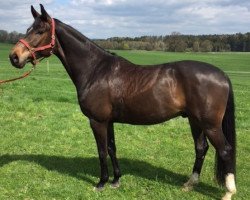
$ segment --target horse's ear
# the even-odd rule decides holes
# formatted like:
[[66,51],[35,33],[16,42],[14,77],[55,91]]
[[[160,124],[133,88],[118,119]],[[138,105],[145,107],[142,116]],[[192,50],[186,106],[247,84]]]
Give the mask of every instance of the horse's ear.
[[33,6],[31,6],[31,12],[34,18],[36,18],[41,15],[35,10]]
[[42,4],[40,4],[41,10],[41,16],[43,20],[48,21],[51,19],[51,18],[44,8]]

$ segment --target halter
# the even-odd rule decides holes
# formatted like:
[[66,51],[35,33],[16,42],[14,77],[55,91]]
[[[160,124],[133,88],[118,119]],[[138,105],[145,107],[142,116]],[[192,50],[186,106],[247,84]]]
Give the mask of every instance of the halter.
[[23,44],[28,49],[31,54],[33,59],[33,63],[36,64],[38,63],[35,53],[39,51],[42,51],[47,49],[51,49],[50,54],[53,54],[53,49],[55,45],[55,23],[53,18],[51,18],[51,42],[47,45],[45,45],[40,47],[34,48],[29,45],[28,42],[23,39],[20,39],[19,42]]
[[[22,75],[22,76],[15,78],[4,80],[0,80],[0,84],[5,83],[11,82],[17,80],[27,77],[33,71],[35,67],[38,62],[35,54],[36,52],[41,51],[48,49],[51,49],[50,53],[52,56],[53,52],[53,49],[55,45],[55,23],[53,18],[51,18],[51,42],[47,45],[42,46],[40,47],[34,48],[29,45],[24,39],[20,39],[19,42],[25,45],[27,49],[28,49],[32,56],[33,60],[32,62],[33,66],[30,70]],[[41,59],[40,60],[44,59],[44,57]]]

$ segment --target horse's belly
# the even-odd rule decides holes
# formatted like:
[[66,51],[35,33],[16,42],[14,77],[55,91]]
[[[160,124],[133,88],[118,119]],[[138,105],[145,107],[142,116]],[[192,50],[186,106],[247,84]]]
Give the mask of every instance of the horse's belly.
[[182,111],[174,105],[174,103],[169,99],[165,97],[166,98],[163,97],[159,99],[154,98],[151,94],[151,96],[145,95],[147,96],[143,96],[143,95],[136,98],[128,99],[123,99],[121,103],[121,105],[115,112],[115,116],[116,114],[115,120],[118,122],[133,124],[153,124],[160,123],[175,117],[179,115]]
[[137,125],[149,125],[161,123],[165,121],[169,120],[180,115],[182,113],[180,112],[174,112],[167,114],[160,114],[162,115],[149,113],[141,112],[126,112],[128,113],[123,113],[123,116],[121,117],[116,118],[114,121],[116,122],[132,124]]

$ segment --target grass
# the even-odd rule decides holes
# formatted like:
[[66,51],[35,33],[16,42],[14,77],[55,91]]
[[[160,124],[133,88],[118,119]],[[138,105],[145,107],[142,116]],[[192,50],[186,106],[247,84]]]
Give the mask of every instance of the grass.
[[[206,200],[218,198],[224,194],[224,189],[217,186],[213,180],[214,151],[211,145],[204,164],[200,184],[192,191],[187,193],[181,191],[181,186],[188,178],[191,172],[194,160],[193,142],[187,120],[182,118],[178,118],[159,125],[151,126],[136,126],[116,124],[115,127],[118,155],[123,176],[121,180],[121,188],[114,190],[107,185],[103,192],[94,192],[93,188],[99,177],[99,165],[95,141],[90,129],[87,118],[83,116],[78,106],[75,89],[62,65],[57,58],[51,57],[48,61],[44,60],[28,78],[8,84],[0,85],[0,101],[1,109],[0,122],[1,126],[0,155],[0,199],[149,199],[202,199]],[[238,173],[237,178],[238,193],[234,199],[247,199],[250,194],[249,190],[250,130],[250,89],[250,53],[176,53],[133,51],[116,51],[116,53],[138,64],[153,64],[177,60],[190,59],[199,60],[211,63],[225,70],[229,75],[233,83],[237,109],[236,114],[238,147],[237,158]],[[17,76],[29,69],[19,70],[12,68],[7,58],[11,45],[0,44],[0,79]],[[112,176],[112,169],[110,165],[110,173]]]

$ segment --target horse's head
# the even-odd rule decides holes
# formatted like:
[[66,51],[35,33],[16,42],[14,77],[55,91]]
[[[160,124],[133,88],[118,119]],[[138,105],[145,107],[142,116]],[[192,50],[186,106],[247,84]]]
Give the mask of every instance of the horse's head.
[[9,56],[12,65],[18,68],[23,68],[28,61],[34,64],[37,62],[37,59],[47,57],[51,55],[55,44],[55,28],[54,21],[48,14],[42,5],[40,3],[41,11],[41,15],[36,11],[32,5],[31,8],[31,12],[34,18],[34,23],[27,30],[25,37],[17,42],[17,43],[13,48]]

